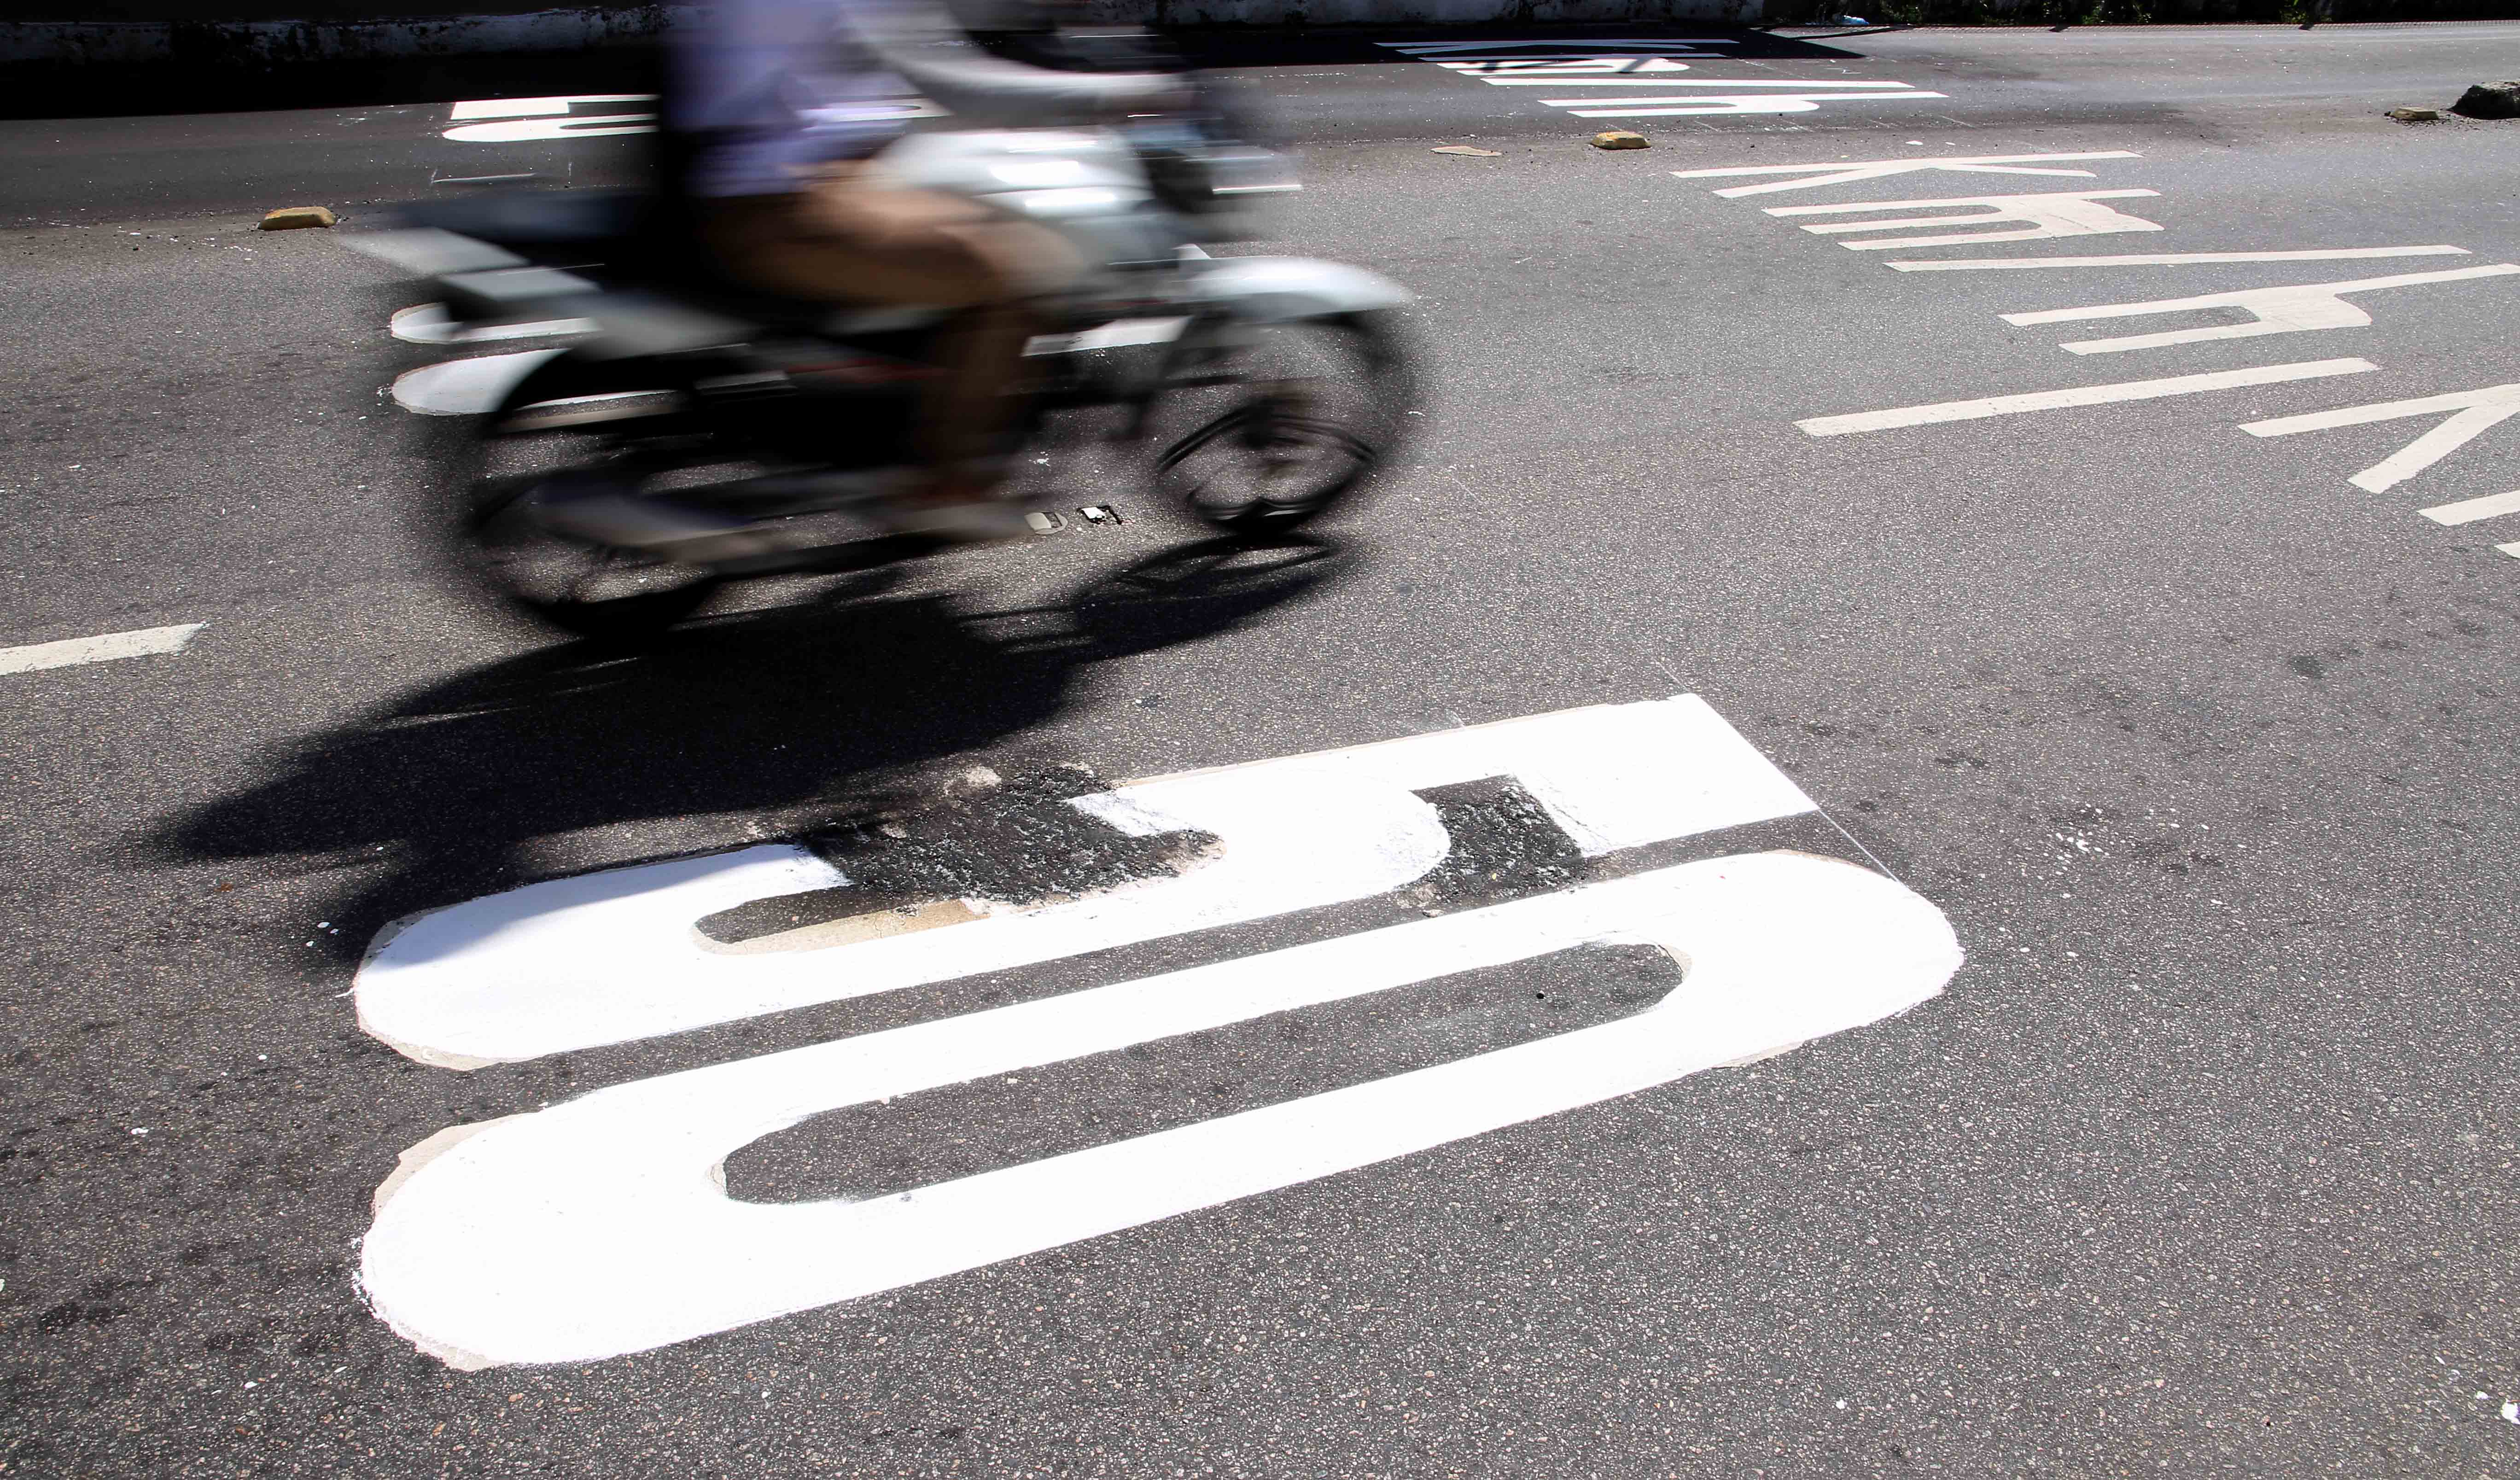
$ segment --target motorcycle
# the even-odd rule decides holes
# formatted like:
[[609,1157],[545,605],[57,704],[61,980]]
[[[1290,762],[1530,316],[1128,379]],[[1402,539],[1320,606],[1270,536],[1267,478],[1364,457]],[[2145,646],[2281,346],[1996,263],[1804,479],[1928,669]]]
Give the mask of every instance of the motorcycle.
[[[931,552],[936,542],[887,532],[870,516],[909,476],[907,444],[926,343],[943,312],[840,309],[742,292],[689,266],[661,199],[630,193],[532,192],[406,206],[394,227],[350,238],[350,246],[429,281],[458,331],[573,320],[583,337],[527,373],[481,423],[455,540],[465,563],[500,597],[566,632],[614,639],[650,634],[691,615],[726,581],[775,573],[864,568]],[[877,157],[877,169],[899,184],[962,195],[1062,233],[1093,266],[1056,299],[1051,329],[1028,344],[1029,391],[1007,454],[1026,470],[1058,460],[1058,415],[1084,409],[1152,492],[1227,534],[1265,540],[1312,520],[1370,482],[1400,442],[1415,390],[1411,359],[1397,317],[1412,295],[1388,279],[1353,266],[1293,257],[1210,257],[1199,243],[1249,238],[1253,206],[1295,186],[1282,156],[1240,142],[1213,112],[1081,128],[912,132]],[[1034,528],[1055,530],[1060,516],[1036,511]]]

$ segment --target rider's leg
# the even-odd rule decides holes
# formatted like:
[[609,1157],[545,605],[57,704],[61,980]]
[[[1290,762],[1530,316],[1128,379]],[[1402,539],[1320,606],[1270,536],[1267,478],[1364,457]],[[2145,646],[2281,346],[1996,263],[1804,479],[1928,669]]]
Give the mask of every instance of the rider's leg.
[[704,242],[731,275],[779,292],[837,302],[919,305],[964,310],[936,341],[940,373],[929,384],[914,448],[929,478],[924,500],[966,503],[985,496],[998,478],[990,463],[1012,406],[1007,393],[1020,374],[1023,346],[1040,325],[1033,301],[1075,278],[1084,264],[1064,239],[1043,227],[1007,217],[966,199],[870,182],[863,165],[835,167],[799,195],[711,201],[701,228]]

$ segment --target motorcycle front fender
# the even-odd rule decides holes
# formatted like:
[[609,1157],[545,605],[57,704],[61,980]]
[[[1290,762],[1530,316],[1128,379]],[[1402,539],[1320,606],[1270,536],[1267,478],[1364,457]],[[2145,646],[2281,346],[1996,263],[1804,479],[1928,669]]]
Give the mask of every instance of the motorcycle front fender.
[[1194,281],[1196,299],[1246,321],[1276,323],[1339,316],[1400,307],[1414,301],[1414,295],[1392,280],[1359,267],[1328,261],[1288,257],[1216,258],[1202,264]]

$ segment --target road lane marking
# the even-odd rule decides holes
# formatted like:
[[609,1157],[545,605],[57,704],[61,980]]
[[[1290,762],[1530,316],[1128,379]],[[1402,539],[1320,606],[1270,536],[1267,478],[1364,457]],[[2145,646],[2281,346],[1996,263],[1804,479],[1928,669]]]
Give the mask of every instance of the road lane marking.
[[2425,470],[2470,440],[2520,412],[2520,381],[2447,394],[2343,408],[2244,424],[2240,429],[2258,437],[2271,437],[2448,412],[2452,413],[2438,426],[2382,462],[2354,474],[2348,481],[2370,492],[2382,492]]
[[491,119],[569,115],[576,104],[653,103],[653,94],[616,94],[612,95],[572,95],[520,99],[459,101],[451,106],[448,116],[451,121],[472,121]]
[[495,409],[525,377],[545,362],[567,351],[559,348],[503,353],[438,363],[406,373],[391,382],[391,398],[406,411],[434,416],[479,415]]
[[1179,874],[1098,895],[1020,907],[972,898],[968,923],[814,950],[728,954],[699,938],[693,921],[751,900],[850,884],[839,871],[802,846],[769,845],[539,882],[419,917],[377,944],[354,984],[361,1026],[424,1063],[465,1068],[641,1039],[1262,919],[1384,893],[1415,881],[1447,856],[1451,839],[1419,789],[1512,775],[1588,856],[1813,811],[1811,800],[1698,697],[1585,708],[1131,784],[1069,803],[1135,837],[1194,830],[1223,839],[1216,855]]
[[[505,144],[651,133],[658,126],[652,111],[579,114],[575,106],[611,107],[626,104],[653,104],[654,94],[612,94],[608,95],[574,95],[537,99],[463,101],[451,105],[447,120],[459,124],[440,133],[448,141],[477,144]],[[900,99],[889,111],[890,115],[905,118],[946,116],[946,111],[924,98]]]
[[[1472,1136],[1620,1098],[1890,1017],[1939,994],[1962,956],[1942,912],[1897,882],[1844,860],[1773,851],[1699,862],[1477,910],[609,1088],[551,1108],[443,1133],[405,1154],[411,1171],[382,1187],[361,1252],[360,1284],[378,1314],[414,1345],[459,1367],[592,1361],[653,1348],[970,1270],[1431,1149]],[[723,1188],[725,1161],[744,1146],[815,1115],[1372,994],[1595,942],[1654,944],[1685,965],[1683,984],[1643,1010],[1616,1021],[1285,1101],[877,1198],[772,1204],[735,1202]]]
[[1377,46],[1401,52],[1424,61],[1446,56],[1464,57],[1482,53],[1505,53],[1495,61],[1543,63],[1564,59],[1569,51],[1625,57],[1700,56],[1723,57],[1722,52],[1705,52],[1704,47],[1739,47],[1742,43],[1737,37],[1667,38],[1641,39],[1560,38],[1508,38],[1416,42],[1375,42]]
[[2009,258],[1889,260],[1884,265],[1902,272],[2002,270],[2329,260],[2472,254],[2468,248],[2443,245],[2357,248],[2260,251],[2233,251]]
[[2333,359],[2071,388],[1996,396],[1799,420],[1794,424],[1810,435],[1822,436],[1987,418],[2005,415],[2142,400],[2375,371],[2380,367],[2362,359]]
[[1738,45],[1737,41],[1633,43],[1594,40],[1540,41],[1503,39],[1479,42],[1375,43],[1486,84],[1503,87],[1707,89],[1707,93],[1631,98],[1614,93],[1540,100],[1545,106],[1565,109],[1578,117],[1695,116],[1809,112],[1823,103],[1894,99],[1940,99],[1948,96],[1896,80],[1678,77],[1691,67],[1677,56],[1741,61],[1696,50],[1699,45]]
[[[1493,85],[1508,86],[1667,87],[1696,87],[1716,89],[1794,89],[1848,92],[1908,90],[1909,84],[1893,81],[1832,81],[1822,79],[1759,80],[1650,77],[1642,79],[1570,77],[1554,74],[1546,76],[1523,78],[1484,78]],[[1684,102],[1690,98],[1632,100],[1642,102]]]
[[[2419,510],[2420,514],[2440,524],[2453,526],[2520,512],[2520,490],[2464,500]],[[2498,546],[2508,554],[2511,546]]]
[[0,675],[19,673],[154,655],[181,652],[206,624],[190,623],[0,649]]
[[2100,305],[2000,315],[2006,323],[2025,326],[2195,311],[2228,306],[2250,314],[2256,322],[2067,342],[2059,347],[2076,354],[2115,353],[2187,343],[2370,326],[2369,312],[2343,300],[2342,294],[2520,274],[2520,264],[2502,264],[2338,282],[2251,289],[2153,301]]
[[1947,95],[1930,92],[1881,93],[1805,92],[1753,95],[1620,99],[1605,98],[1542,100],[1545,106],[1565,109],[1575,117],[1703,116],[1725,114],[1814,112],[1822,102],[1878,99],[1941,98]]
[[2141,157],[2135,151],[1858,161],[1829,164],[1739,166],[1671,172],[1678,178],[1734,178],[1760,175],[1800,174],[1810,178],[1778,180],[1715,190],[1714,195],[1727,199],[1861,182],[1899,174],[1934,170],[1965,173],[2094,177],[2093,170],[2034,167],[2040,162]]
[[1954,214],[1874,221],[1805,224],[1800,229],[1818,234],[1955,225],[1979,225],[2017,221],[2025,227],[2016,231],[1975,232],[1924,237],[1892,237],[1837,243],[1848,249],[1872,250],[1971,243],[2044,239],[2073,236],[2161,231],[2162,227],[2098,202],[2106,200],[2158,197],[2159,192],[2146,189],[2113,190],[1763,207],[1765,213],[1779,217],[1914,208],[1977,206],[1985,208],[1980,215]]
[[448,318],[443,304],[430,302],[395,311],[387,327],[392,337],[403,342],[437,345],[590,335],[598,328],[591,319],[566,319],[467,327]]

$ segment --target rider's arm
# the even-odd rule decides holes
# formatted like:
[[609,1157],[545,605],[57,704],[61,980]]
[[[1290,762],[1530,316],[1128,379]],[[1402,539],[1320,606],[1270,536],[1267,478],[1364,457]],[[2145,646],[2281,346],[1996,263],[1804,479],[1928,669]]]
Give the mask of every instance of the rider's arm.
[[857,34],[911,85],[959,117],[989,124],[1026,125],[1085,122],[1133,112],[1158,111],[1175,103],[1183,89],[1182,78],[1160,74],[1124,74],[1066,71],[1027,66],[992,56],[975,47],[952,13],[938,0],[848,0]]

